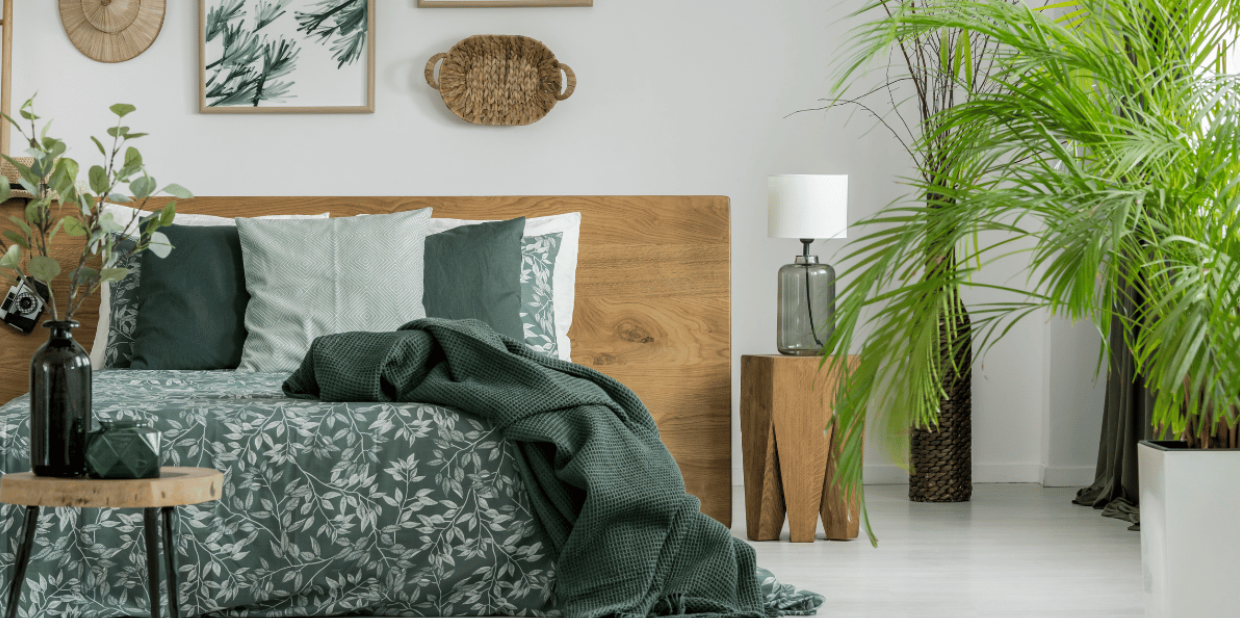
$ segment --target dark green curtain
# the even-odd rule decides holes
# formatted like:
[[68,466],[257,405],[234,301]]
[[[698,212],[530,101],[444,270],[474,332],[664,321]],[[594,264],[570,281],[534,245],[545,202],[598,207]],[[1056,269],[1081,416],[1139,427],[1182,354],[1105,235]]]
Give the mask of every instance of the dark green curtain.
[[[1073,503],[1101,509],[1103,516],[1119,519],[1133,523],[1132,530],[1139,530],[1139,492],[1137,447],[1140,440],[1153,438],[1152,415],[1154,400],[1145,387],[1144,379],[1136,373],[1134,358],[1126,343],[1125,331],[1128,320],[1113,319],[1108,337],[1110,353],[1104,415],[1094,484],[1078,491]],[[1135,316],[1138,300],[1129,292],[1119,308],[1122,316]]]

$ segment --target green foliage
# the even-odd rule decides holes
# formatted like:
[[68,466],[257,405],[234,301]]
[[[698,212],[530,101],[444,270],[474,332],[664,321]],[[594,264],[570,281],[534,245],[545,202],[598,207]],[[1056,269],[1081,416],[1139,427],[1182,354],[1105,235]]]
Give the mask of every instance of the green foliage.
[[[934,424],[941,395],[937,316],[954,311],[948,289],[987,288],[1007,294],[1010,300],[971,307],[978,351],[983,353],[1022,319],[1042,312],[1092,321],[1103,334],[1119,319],[1131,334],[1127,343],[1156,398],[1155,422],[1179,433],[1193,420],[1202,426],[1235,425],[1240,377],[1240,77],[1216,73],[1240,26],[1240,0],[1083,0],[1035,10],[1024,4],[975,0],[937,0],[914,10],[899,10],[859,28],[841,82],[851,82],[902,41],[953,29],[987,36],[997,44],[986,58],[999,89],[980,93],[936,116],[937,133],[925,136],[913,147],[923,149],[945,131],[955,137],[942,153],[951,164],[942,180],[911,179],[912,195],[861,224],[866,233],[851,245],[846,267],[857,275],[841,295],[835,333],[825,347],[836,353],[860,350],[860,364],[842,380],[835,421],[849,433],[840,466],[840,481],[858,489],[861,476],[861,431],[867,418],[895,452],[903,452],[909,426]],[[982,284],[972,278],[987,264],[1015,252],[1028,258],[1025,281],[1003,286]],[[935,268],[929,258],[947,247],[960,255],[957,269]],[[1144,300],[1139,316],[1116,312],[1117,301],[1130,294]]]
[[365,50],[368,32],[368,0],[321,0],[313,11],[297,13],[298,30],[310,36],[316,36],[322,41],[333,40],[331,47],[334,59],[338,61],[338,68],[356,62]]
[[[10,217],[18,230],[6,230],[0,240],[0,269],[13,273],[16,280],[34,279],[51,285],[62,273],[61,265],[49,255],[52,242],[61,230],[70,236],[83,238],[83,247],[70,274],[67,302],[62,316],[55,292],[49,301],[53,320],[70,320],[84,301],[105,283],[122,279],[129,273],[127,269],[114,267],[119,262],[149,249],[161,258],[167,256],[173,247],[158,229],[171,224],[175,216],[175,201],[169,203],[140,230],[136,220],[124,227],[102,210],[105,202],[129,203],[135,200],[118,192],[120,186],[127,184],[140,202],[135,206],[141,209],[156,192],[156,181],[147,174],[141,154],[126,143],[147,134],[131,132],[120,120],[137,110],[133,105],[117,104],[109,108],[117,117],[117,124],[106,131],[113,141],[110,150],[96,137],[90,138],[105,159],[102,165],[93,165],[88,170],[85,184],[79,183],[80,164],[66,155],[69,149],[63,141],[48,136],[49,121],[39,131],[32,97],[18,110],[27,126],[8,118],[29,144],[26,154],[35,160],[29,165],[5,156],[20,174],[22,187],[36,196],[27,203],[23,217]],[[181,185],[171,184],[163,192],[181,199],[189,199],[193,195]],[[117,244],[120,235],[136,238],[136,248],[126,253],[118,251]],[[0,183],[0,201],[8,200],[11,194],[8,183]]]
[[292,0],[272,0],[268,1],[260,1],[258,4],[256,18],[256,30],[260,30],[267,26],[286,13],[285,9]]
[[261,32],[269,23],[283,14],[284,1],[278,0],[274,5],[267,2],[258,2],[253,20],[247,20],[243,0],[233,0],[209,9],[205,29],[206,42],[211,43],[220,37],[222,48],[218,56],[207,62],[206,98],[208,106],[257,106],[264,101],[279,100],[287,95],[293,84],[283,79],[293,72],[300,50],[294,41],[279,35],[269,36]]
[[59,264],[55,259],[45,256],[34,256],[29,258],[27,268],[28,274],[35,280],[50,284],[61,272]]

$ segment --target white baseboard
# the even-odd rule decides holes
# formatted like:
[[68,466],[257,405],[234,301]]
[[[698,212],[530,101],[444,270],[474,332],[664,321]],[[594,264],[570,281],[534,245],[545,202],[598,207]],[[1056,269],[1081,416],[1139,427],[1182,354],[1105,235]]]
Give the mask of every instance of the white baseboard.
[[[1053,487],[1080,485],[1085,486],[1093,481],[1093,468],[1059,467],[1045,469],[1037,464],[973,464],[973,483],[1041,483],[1046,486]],[[864,483],[869,484],[908,484],[908,475],[905,470],[894,464],[870,464],[863,467]],[[734,484],[742,484],[743,473],[741,468],[734,468]],[[1082,483],[1078,481],[1083,478],[1087,479]],[[1048,479],[1055,484],[1047,483]]]
[[[974,464],[972,474],[974,483],[1041,483],[1041,466],[1034,464]],[[890,464],[864,465],[864,478],[866,484],[908,484],[908,473],[898,466]]]
[[904,484],[908,484],[908,474],[906,470],[894,464],[869,464],[863,466],[863,479],[865,484],[870,485],[877,485]]
[[1085,487],[1091,485],[1094,481],[1096,470],[1094,466],[1048,466],[1043,469],[1041,482],[1044,487]]

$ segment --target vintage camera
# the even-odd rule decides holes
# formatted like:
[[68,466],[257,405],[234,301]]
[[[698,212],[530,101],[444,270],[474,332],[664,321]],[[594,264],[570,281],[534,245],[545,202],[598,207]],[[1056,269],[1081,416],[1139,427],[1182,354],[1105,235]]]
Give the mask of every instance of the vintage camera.
[[0,306],[0,320],[9,325],[27,334],[33,331],[44,309],[49,293],[47,286],[40,282],[31,280],[33,289],[24,282],[19,282],[17,286],[11,287]]

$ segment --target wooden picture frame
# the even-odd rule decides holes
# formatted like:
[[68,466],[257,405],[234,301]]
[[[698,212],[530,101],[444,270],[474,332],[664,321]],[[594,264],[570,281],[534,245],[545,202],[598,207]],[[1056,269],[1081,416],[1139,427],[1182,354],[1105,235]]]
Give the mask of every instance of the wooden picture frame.
[[420,8],[490,8],[513,7],[593,7],[593,0],[418,0],[416,5]]
[[[253,113],[371,113],[375,111],[375,0],[339,0],[340,7],[321,9],[321,0],[294,0],[289,4],[244,0],[238,13],[226,14],[215,11],[231,3],[226,0],[199,0],[199,112],[208,114]],[[208,54],[223,53],[223,37],[250,37],[249,49],[262,48],[289,54],[288,69],[274,76],[253,74],[269,67],[260,51],[250,65],[233,65],[228,74],[218,67],[223,58],[209,58]],[[364,7],[367,28],[348,30],[336,18],[354,7]],[[356,84],[355,101],[342,97],[353,89],[349,82]],[[233,48],[245,48],[245,39]],[[331,99],[341,95],[340,105]],[[278,87],[272,96],[271,85]]]

